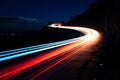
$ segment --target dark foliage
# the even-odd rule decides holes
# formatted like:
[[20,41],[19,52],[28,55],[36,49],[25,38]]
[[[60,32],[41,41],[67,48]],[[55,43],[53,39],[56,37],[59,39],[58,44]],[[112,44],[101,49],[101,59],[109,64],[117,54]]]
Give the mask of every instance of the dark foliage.
[[[117,56],[119,56],[120,50],[120,35],[119,37],[120,31],[120,26],[119,22],[120,16],[119,7],[120,9],[119,0],[97,0],[97,2],[91,4],[87,10],[83,13],[79,15],[74,16],[76,17],[71,17],[69,21],[65,24],[68,25],[84,26],[92,28],[99,30],[102,34],[103,32],[104,39],[104,43],[103,43],[104,45],[101,51],[100,63],[103,63],[104,65],[100,71],[98,71],[97,72],[98,68],[96,69],[96,73],[94,73],[94,77],[98,80],[120,80],[119,77],[119,67],[116,65],[120,64],[118,63],[119,59]],[[88,80],[92,80],[94,79],[90,79]],[[115,64],[116,63],[118,64]]]

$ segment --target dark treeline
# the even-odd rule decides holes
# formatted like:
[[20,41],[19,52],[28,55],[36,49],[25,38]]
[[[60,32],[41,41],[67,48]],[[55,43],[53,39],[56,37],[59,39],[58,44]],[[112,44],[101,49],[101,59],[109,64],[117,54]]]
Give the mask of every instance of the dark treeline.
[[98,0],[94,3],[90,4],[89,8],[83,13],[79,15],[74,16],[73,15],[70,19],[66,24],[67,25],[72,25],[85,26],[89,27],[94,28],[103,32],[104,33],[106,33],[106,30],[109,38],[110,36],[111,40],[114,36],[114,40],[111,41],[111,42],[116,40],[119,41],[118,38],[120,38],[119,36],[120,32],[120,26],[119,22],[120,16],[119,8],[119,4],[118,0]]
[[[79,15],[73,16],[70,19],[65,25],[70,25],[83,26],[92,28],[96,29],[102,33],[104,37],[104,44],[100,53],[101,53],[100,57],[100,63],[103,63],[103,66],[99,71],[98,67],[95,73],[93,73],[94,78],[88,80],[94,80],[92,79],[96,78],[96,80],[120,80],[119,77],[119,66],[118,60],[119,62],[119,56],[118,58],[120,51],[120,22],[119,24],[120,14],[119,9],[120,7],[119,0],[98,0],[94,3],[90,4],[89,8],[83,13]],[[116,63],[118,64],[115,64]]]

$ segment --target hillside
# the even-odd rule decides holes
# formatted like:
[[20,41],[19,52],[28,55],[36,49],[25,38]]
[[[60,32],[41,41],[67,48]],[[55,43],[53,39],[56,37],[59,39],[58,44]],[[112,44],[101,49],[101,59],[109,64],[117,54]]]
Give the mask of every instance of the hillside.
[[118,74],[119,76],[119,69],[117,61],[119,61],[119,56],[118,58],[120,51],[120,33],[120,26],[119,22],[120,16],[119,7],[120,9],[119,1],[117,0],[97,0],[97,2],[96,3],[92,3],[89,7],[84,13],[71,17],[70,20],[64,25],[73,25],[89,27],[97,30],[101,32],[102,33],[104,38],[103,45],[100,52],[98,53],[102,54],[100,56],[96,56],[99,60],[98,64],[101,63],[104,65],[101,67],[96,66],[97,68],[93,74],[92,78],[93,77],[94,77],[98,80],[120,80]]

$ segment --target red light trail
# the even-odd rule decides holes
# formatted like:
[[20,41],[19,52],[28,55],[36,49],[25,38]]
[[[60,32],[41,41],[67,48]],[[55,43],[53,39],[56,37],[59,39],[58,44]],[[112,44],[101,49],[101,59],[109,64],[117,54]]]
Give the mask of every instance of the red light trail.
[[95,45],[99,42],[101,37],[100,33],[92,29],[82,27],[62,26],[55,26],[55,24],[49,25],[52,27],[63,28],[76,30],[84,33],[85,35],[80,38],[81,39],[73,43],[69,44],[66,45],[49,51],[43,54],[37,56],[28,60],[9,66],[8,67],[1,70],[0,71],[0,80],[6,80],[11,79],[24,73],[32,69],[33,69],[38,66],[42,66],[43,64],[43,67],[42,67],[38,70],[23,78],[27,80],[29,79],[30,80],[34,80],[44,74],[51,70],[55,67],[66,61],[72,57],[74,57],[74,55],[80,54],[81,51],[89,48],[94,46]]

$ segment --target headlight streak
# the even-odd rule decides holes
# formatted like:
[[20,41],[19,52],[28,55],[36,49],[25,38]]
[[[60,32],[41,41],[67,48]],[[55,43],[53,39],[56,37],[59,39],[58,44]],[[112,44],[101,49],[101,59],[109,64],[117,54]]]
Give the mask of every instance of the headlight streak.
[[[43,44],[34,46],[28,47],[17,49],[5,51],[0,52],[0,56],[4,55],[8,55],[6,54],[10,55],[7,53],[11,53],[16,52],[17,53],[18,51],[18,54],[20,50],[20,52],[24,52],[24,50],[35,48],[41,47],[40,48],[52,45],[59,44],[63,44],[61,43],[66,42],[70,40],[72,39],[70,39],[68,40],[60,41],[51,43]],[[77,38],[76,37],[76,39],[77,39]]]
[[[5,61],[10,59],[17,58],[17,57],[25,56],[26,55],[32,54],[37,52],[45,51],[45,50],[48,50],[53,48],[60,47],[60,46],[63,46],[77,41],[80,40],[80,38],[69,39],[70,40],[60,41],[60,42],[55,42],[55,43],[53,43],[51,45],[48,43],[48,45],[46,44],[47,46],[39,46],[37,48],[36,47],[35,48],[30,48],[30,49],[23,49],[23,51],[11,52],[10,53],[2,54],[2,55],[0,55],[1,58],[0,58],[0,62]],[[1,52],[1,53],[3,53]],[[81,38],[82,39],[82,38]],[[44,44],[45,45],[45,44]],[[14,54],[14,55],[13,55]]]
[[[56,49],[52,50],[51,51],[46,53],[46,54],[39,55],[36,57],[32,59],[24,61],[25,62],[22,62],[1,70],[0,73],[0,80],[7,80],[19,75],[23,73],[28,71],[28,70],[33,68],[38,65],[41,65],[47,62],[56,58],[58,59],[51,63],[49,63],[46,67],[45,65],[45,69],[44,69],[39,72],[39,71],[34,73],[36,74],[31,74],[31,76],[28,76],[29,80],[33,80],[40,76],[46,72],[50,70],[59,64],[67,60],[73,56],[77,54],[82,50],[85,49],[89,48],[91,46],[87,43],[95,43],[95,45],[98,41],[99,43],[100,34],[96,31],[92,29],[80,27],[76,27],[62,26],[56,26],[53,24],[49,26],[51,27],[55,27],[60,28],[71,29],[79,31],[84,33],[86,35],[81,37],[80,37],[67,40],[59,42],[50,43],[46,44],[42,44],[42,46],[39,45],[25,48],[20,49],[12,50],[7,51],[8,52],[6,54],[3,52],[7,52],[6,51],[4,51],[0,53],[0,55],[4,56],[0,60],[1,61],[3,61],[11,59],[22,56],[34,53],[39,52],[43,50],[46,50],[51,49],[56,47],[60,47]],[[64,47],[61,47],[59,46],[63,46]],[[21,53],[19,53],[20,51],[21,51]],[[14,52],[14,54],[11,53]],[[88,45],[90,46],[85,46]],[[84,47],[79,47],[82,46]],[[21,50],[23,50],[23,53],[22,51]],[[62,45],[66,45],[64,46]]]

